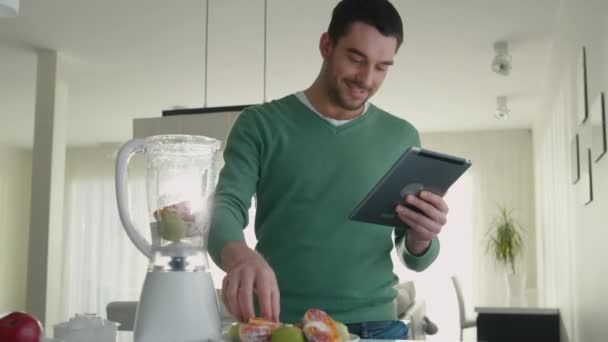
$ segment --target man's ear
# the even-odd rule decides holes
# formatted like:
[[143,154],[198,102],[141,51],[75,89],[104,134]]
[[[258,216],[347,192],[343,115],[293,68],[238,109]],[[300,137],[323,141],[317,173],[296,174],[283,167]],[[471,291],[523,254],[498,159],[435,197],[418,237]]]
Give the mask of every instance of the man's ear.
[[324,60],[326,60],[330,54],[333,47],[333,43],[328,33],[326,32],[321,35],[319,43],[319,48],[321,55]]

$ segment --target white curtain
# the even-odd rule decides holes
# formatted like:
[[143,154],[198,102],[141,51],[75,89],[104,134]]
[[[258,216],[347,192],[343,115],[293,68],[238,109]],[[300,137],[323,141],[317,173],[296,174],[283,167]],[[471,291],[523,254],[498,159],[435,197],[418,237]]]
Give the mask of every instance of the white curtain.
[[67,195],[69,208],[66,218],[67,227],[66,236],[67,245],[64,264],[64,290],[65,316],[72,316],[77,313],[92,312],[105,316],[105,307],[110,301],[125,300],[134,300],[138,298],[148,261],[132,244],[123,230],[117,213],[113,178],[77,178],[70,181]]
[[466,298],[472,298],[471,284],[473,275],[473,253],[472,242],[474,202],[473,179],[472,173],[466,173],[453,186],[445,197],[446,202],[450,208],[449,218],[440,235],[441,251],[434,263],[426,270],[420,273],[413,272],[402,266],[394,250],[392,254],[395,274],[399,277],[401,282],[408,281],[414,281],[416,285],[416,298],[425,301],[427,316],[440,327],[437,334],[427,336],[427,340],[444,341],[457,339],[459,332],[458,322],[453,318],[458,316],[457,305],[450,277],[454,275],[458,276],[463,286]]
[[[66,319],[78,313],[95,313],[106,318],[106,305],[111,301],[137,300],[147,268],[147,260],[131,243],[122,227],[117,210],[114,180],[114,163],[113,154],[103,149],[72,149],[68,151],[65,196],[66,202],[64,220],[65,224],[63,293],[62,294],[62,318]],[[131,212],[136,226],[144,228],[147,224],[147,212],[145,207],[144,186],[143,178],[135,176],[130,181]],[[143,231],[144,237],[150,233]]]
[[[456,296],[450,277],[456,275],[461,283],[469,315],[473,315],[474,306],[491,305],[504,305],[506,289],[503,270],[486,254],[486,232],[493,216],[496,212],[496,204],[500,203],[514,209],[517,218],[527,231],[522,268],[528,277],[528,292],[533,295],[536,283],[533,174],[532,159],[532,139],[530,130],[505,130],[501,131],[484,131],[429,133],[422,134],[421,139],[423,147],[471,159],[474,165],[452,187],[445,198],[450,208],[447,224],[440,235],[441,252],[434,264],[422,273],[407,272],[399,269],[397,273],[403,281],[413,279],[416,283],[417,293],[426,300],[428,316],[439,325],[439,333],[426,338],[434,341],[457,340],[459,335],[458,312]],[[475,329],[466,329],[465,340],[475,340]]]

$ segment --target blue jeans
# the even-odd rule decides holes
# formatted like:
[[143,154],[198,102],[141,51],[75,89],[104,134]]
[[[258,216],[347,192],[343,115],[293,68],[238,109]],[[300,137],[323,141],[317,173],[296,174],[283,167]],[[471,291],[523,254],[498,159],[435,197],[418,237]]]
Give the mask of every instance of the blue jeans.
[[408,331],[408,327],[402,321],[396,320],[389,320],[385,321],[378,321],[355,323],[346,324],[350,333],[358,335],[361,339],[407,339]]

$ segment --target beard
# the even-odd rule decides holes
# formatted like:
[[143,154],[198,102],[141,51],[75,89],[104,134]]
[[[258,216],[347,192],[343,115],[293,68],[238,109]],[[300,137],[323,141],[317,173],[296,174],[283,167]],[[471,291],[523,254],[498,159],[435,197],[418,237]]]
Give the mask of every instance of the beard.
[[[346,110],[353,111],[360,109],[371,96],[373,94],[371,89],[361,84],[354,80],[340,79],[332,74],[332,64],[328,63],[326,66],[323,77],[329,100],[335,105]],[[350,99],[346,92],[340,89],[338,82],[345,81],[368,92],[368,96],[361,100]]]

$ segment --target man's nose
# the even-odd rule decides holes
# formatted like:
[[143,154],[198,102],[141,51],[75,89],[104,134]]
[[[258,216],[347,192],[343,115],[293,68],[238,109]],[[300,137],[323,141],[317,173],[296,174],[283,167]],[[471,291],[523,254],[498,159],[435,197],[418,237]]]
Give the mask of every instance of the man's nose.
[[373,73],[374,71],[373,66],[369,65],[365,65],[360,68],[358,73],[357,76],[357,81],[359,84],[367,89],[370,89],[373,83]]

